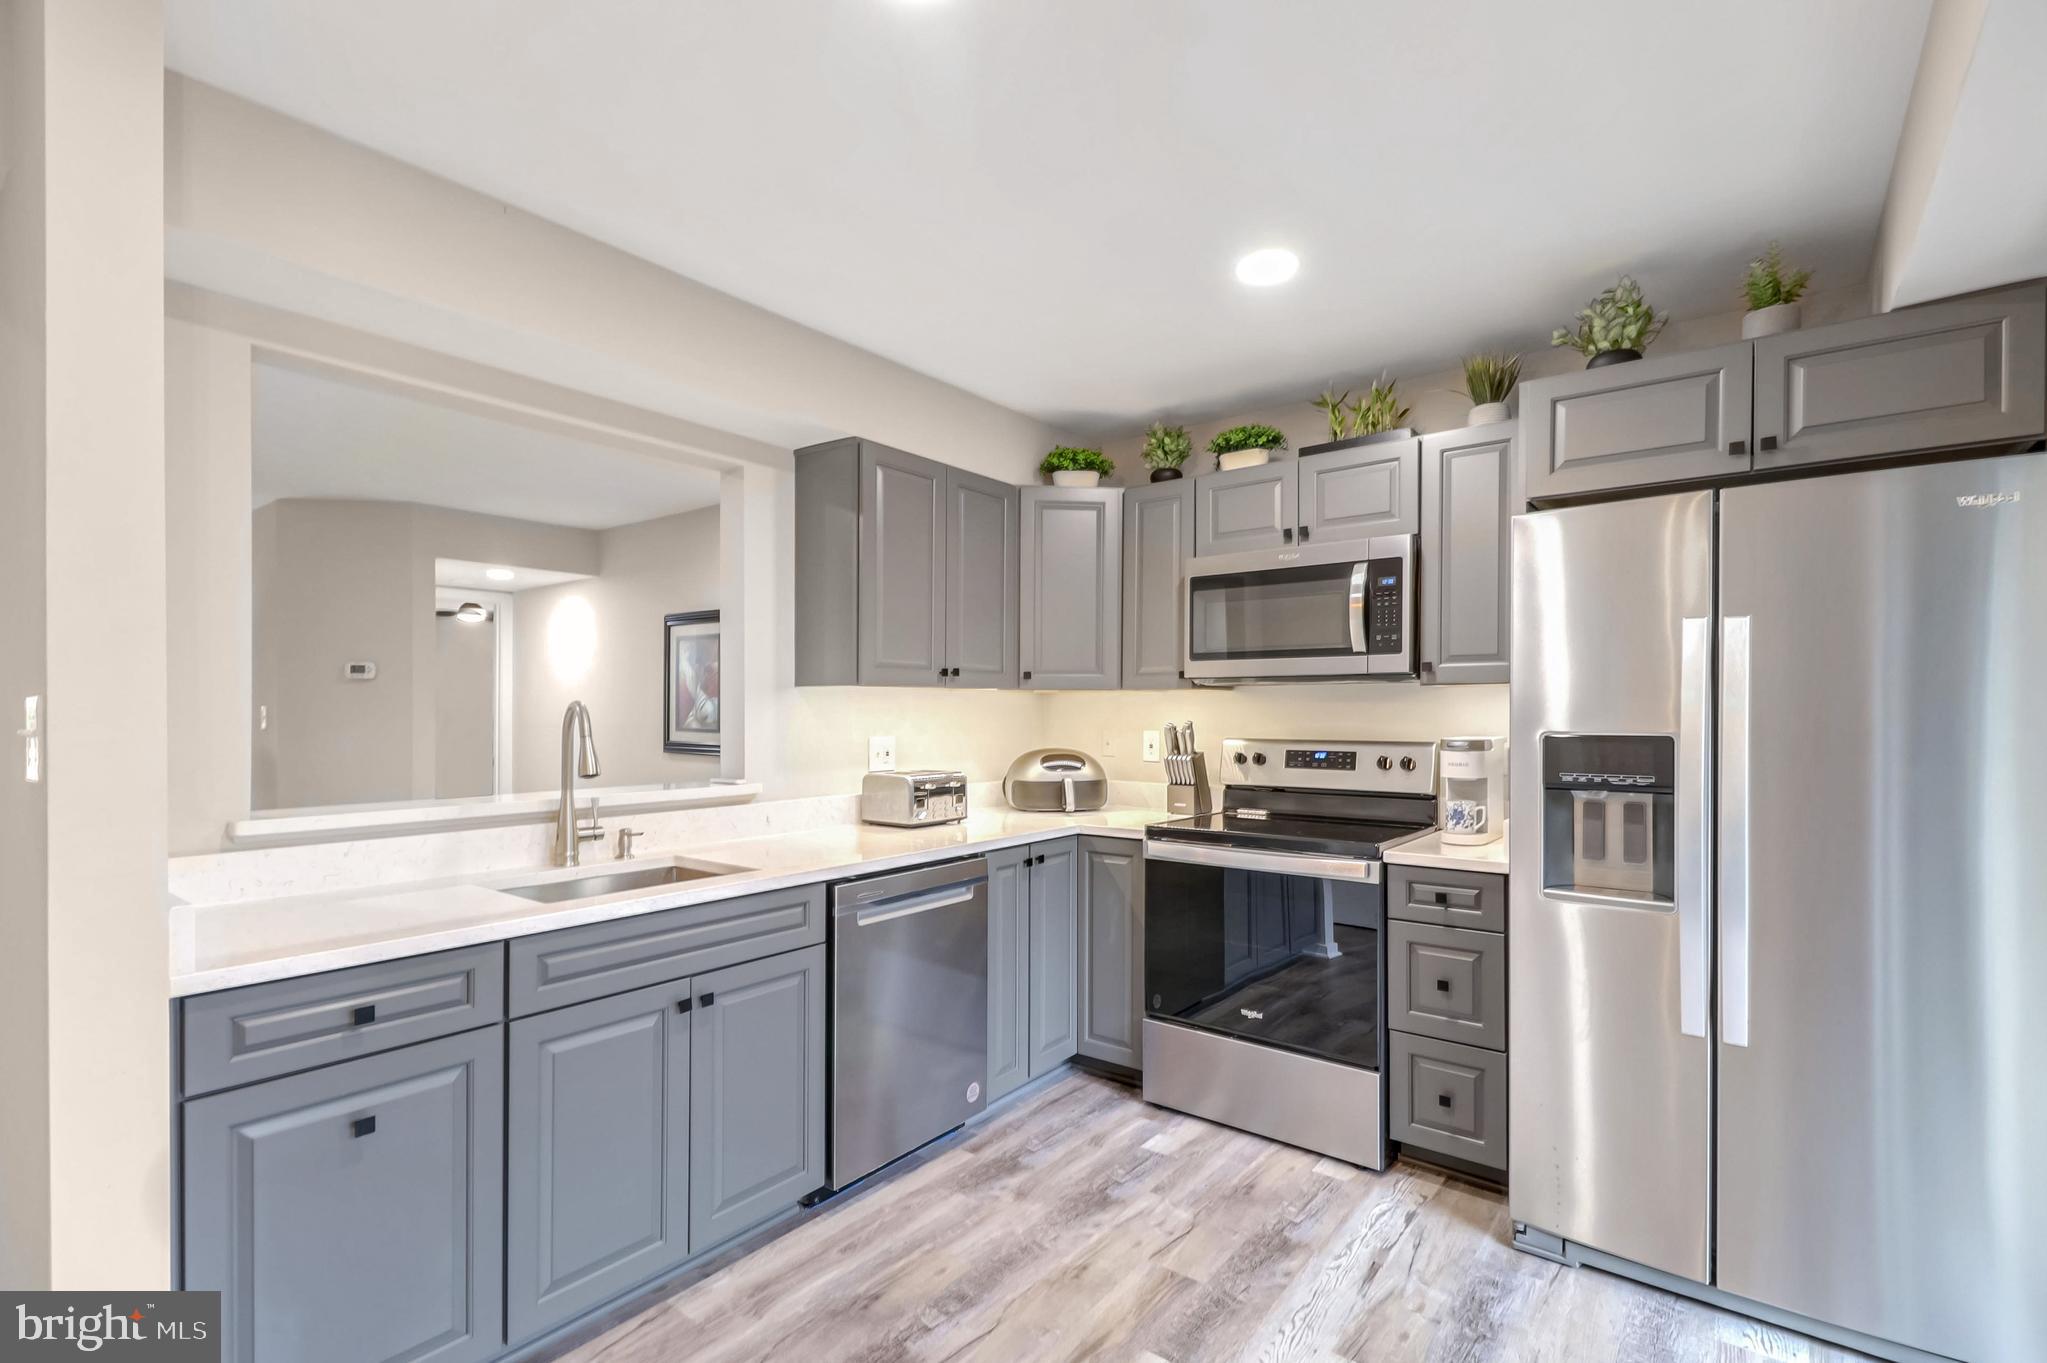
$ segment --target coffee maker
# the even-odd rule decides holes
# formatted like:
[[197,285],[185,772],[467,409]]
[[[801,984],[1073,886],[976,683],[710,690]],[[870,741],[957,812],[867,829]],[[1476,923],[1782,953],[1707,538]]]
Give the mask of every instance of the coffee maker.
[[1465,737],[1444,739],[1439,747],[1443,785],[1441,841],[1445,844],[1482,845],[1503,837],[1507,815],[1507,739],[1503,737]]

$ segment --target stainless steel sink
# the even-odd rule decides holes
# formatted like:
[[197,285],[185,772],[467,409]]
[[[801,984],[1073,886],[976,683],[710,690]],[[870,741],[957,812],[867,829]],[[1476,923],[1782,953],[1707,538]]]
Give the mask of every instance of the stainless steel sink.
[[654,888],[735,873],[746,868],[702,863],[693,865],[672,864],[506,888],[504,892],[538,902],[563,902]]

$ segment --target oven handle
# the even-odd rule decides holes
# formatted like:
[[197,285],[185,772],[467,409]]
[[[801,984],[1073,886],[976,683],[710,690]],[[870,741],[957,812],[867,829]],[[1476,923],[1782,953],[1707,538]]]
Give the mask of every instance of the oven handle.
[[1262,852],[1233,848],[1214,848],[1161,839],[1148,839],[1145,844],[1145,859],[1178,862],[1202,866],[1341,880],[1375,884],[1381,882],[1381,861],[1287,853]]
[[1349,586],[1348,603],[1349,634],[1352,652],[1358,654],[1368,653],[1365,606],[1370,562],[1360,562],[1353,565]]

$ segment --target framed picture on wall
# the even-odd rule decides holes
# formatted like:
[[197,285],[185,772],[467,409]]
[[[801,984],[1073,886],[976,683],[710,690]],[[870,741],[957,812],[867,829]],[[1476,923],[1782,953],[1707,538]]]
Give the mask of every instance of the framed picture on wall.
[[675,753],[717,755],[721,752],[720,720],[720,633],[718,610],[671,614],[665,617],[664,751]]

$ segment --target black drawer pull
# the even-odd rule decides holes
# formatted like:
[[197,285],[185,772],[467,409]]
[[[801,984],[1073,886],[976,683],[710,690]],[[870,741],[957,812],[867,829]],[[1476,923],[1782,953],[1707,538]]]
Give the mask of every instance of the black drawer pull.
[[692,1011],[694,1004],[692,999],[685,998],[678,1001],[676,1006],[678,1013],[686,1014]]
[[1746,457],[1747,451],[1745,440],[1735,439],[1728,442],[1728,455],[1738,457]]
[[377,1128],[377,1118],[373,1115],[353,1119],[351,1125],[352,1137],[360,1138],[373,1134]]
[[1447,1109],[1453,1106],[1452,1097],[1446,1093],[1438,1095],[1438,1101],[1439,1107]]
[[1310,526],[1306,525],[1299,526],[1298,535],[1299,541],[1306,544],[1310,538]]
[[1436,904],[1440,906],[1446,906],[1449,902],[1449,893],[1444,890],[1437,890],[1434,895]]
[[373,1023],[376,1019],[376,1006],[372,1004],[355,1007],[351,1014],[351,1023],[355,1026],[361,1026]]
[[1775,451],[1778,447],[1778,438],[1773,435],[1765,435],[1759,439],[1759,449],[1764,452]]
[[715,1001],[715,992],[707,992],[699,997],[698,1002],[700,1006],[709,1007],[713,1005]]
[[1027,681],[1031,680],[1033,675],[1032,671],[1028,670],[1024,670],[1021,675],[1023,681]]
[[1283,528],[1282,534],[1284,543],[1290,544],[1294,542],[1294,536],[1295,532],[1293,527],[1289,526]]
[[1451,986],[1450,981],[1443,979],[1436,980],[1436,987],[1439,992],[1446,993],[1450,992]]

